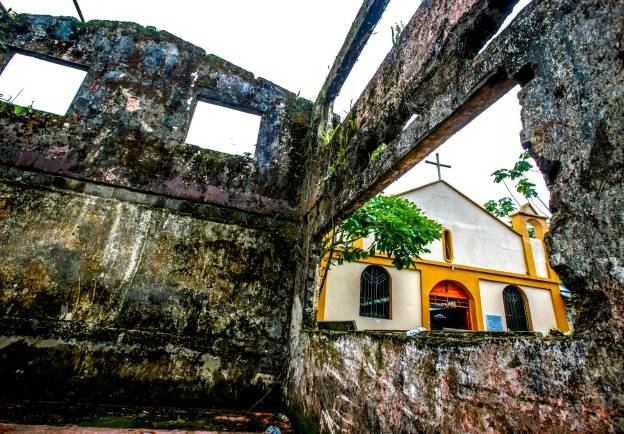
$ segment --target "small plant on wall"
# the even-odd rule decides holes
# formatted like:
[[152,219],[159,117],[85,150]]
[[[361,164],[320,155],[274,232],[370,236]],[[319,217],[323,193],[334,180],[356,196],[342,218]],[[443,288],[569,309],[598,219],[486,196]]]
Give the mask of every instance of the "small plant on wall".
[[392,26],[391,27],[391,34],[393,47],[394,47],[398,46],[400,38],[405,26],[401,21],[400,23],[396,23]]

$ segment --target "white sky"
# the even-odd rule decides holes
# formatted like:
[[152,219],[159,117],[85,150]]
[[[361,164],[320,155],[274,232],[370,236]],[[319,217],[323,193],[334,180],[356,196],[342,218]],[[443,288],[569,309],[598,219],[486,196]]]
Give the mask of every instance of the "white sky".
[[[247,152],[253,154],[255,150],[261,119],[259,115],[252,114],[219,106],[198,100],[186,140],[188,143],[226,153],[242,155]],[[211,134],[206,134],[207,129]],[[237,128],[231,128],[234,124]]]
[[[130,21],[168,31],[221,57],[306,98],[314,100],[361,4],[361,0],[256,0],[203,1],[179,0],[175,2],[160,0],[79,0],[85,18]],[[442,163],[452,164],[453,169],[443,169],[443,178],[480,204],[489,199],[497,199],[508,194],[504,186],[494,184],[490,175],[496,169],[513,165],[522,150],[519,139],[520,112],[515,89],[438,149]],[[359,95],[391,47],[391,25],[400,22],[407,23],[419,4],[420,0],[392,0],[335,104],[334,111],[343,116]],[[19,12],[77,16],[71,0],[3,0],[4,5]],[[421,163],[385,191],[389,193],[400,192],[437,179],[436,167]],[[537,183],[541,199],[547,203],[548,194],[540,173],[533,172],[532,180]],[[521,0],[516,12],[531,0]],[[233,129],[240,129],[240,125],[233,124]]]
[[[481,205],[489,199],[496,199],[509,195],[504,184],[493,184],[491,173],[500,168],[511,168],[523,150],[521,146],[519,135],[521,129],[520,108],[517,97],[519,87],[515,87],[437,149],[426,160],[435,161],[435,152],[440,153],[440,163],[451,165],[451,169],[441,168],[442,178]],[[423,184],[437,180],[437,167],[422,161],[386,189],[386,193],[399,193]],[[547,204],[549,195],[540,172],[535,166],[527,178],[536,184],[540,198]],[[513,189],[514,184],[508,184],[521,204],[525,202]],[[545,215],[544,207],[539,202],[534,206]]]
[[[64,66],[19,54],[15,54],[0,76],[0,98],[24,107],[31,106],[36,109],[64,115],[83,81],[86,75],[86,71]],[[46,98],[39,98],[43,93]]]

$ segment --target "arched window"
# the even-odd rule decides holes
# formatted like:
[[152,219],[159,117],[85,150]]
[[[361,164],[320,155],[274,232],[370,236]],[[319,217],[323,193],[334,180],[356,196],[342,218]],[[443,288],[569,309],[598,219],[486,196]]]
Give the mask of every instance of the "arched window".
[[509,285],[511,286],[504,287],[503,294],[504,307],[506,316],[507,327],[509,331],[529,331],[528,317],[526,304],[524,296],[522,292],[518,287]]
[[445,261],[451,263],[454,258],[452,235],[451,231],[447,228],[442,228],[442,244],[443,256]]
[[360,316],[385,319],[390,319],[391,309],[391,302],[390,279],[388,274],[382,267],[376,266],[369,266],[362,272],[360,290]]

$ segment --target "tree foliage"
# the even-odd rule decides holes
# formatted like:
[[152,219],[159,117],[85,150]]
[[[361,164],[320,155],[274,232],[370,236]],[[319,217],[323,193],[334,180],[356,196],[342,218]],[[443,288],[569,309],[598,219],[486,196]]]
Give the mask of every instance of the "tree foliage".
[[[492,173],[495,183],[504,183],[507,187],[506,180],[516,181],[515,190],[520,194],[527,199],[538,197],[536,185],[527,178],[527,174],[533,167],[530,161],[530,154],[526,151],[520,155],[518,160],[511,169],[498,169]],[[511,197],[506,196],[497,200],[489,200],[484,204],[484,208],[492,214],[498,217],[507,217],[517,209]]]
[[[423,253],[429,252],[426,246],[434,240],[441,238],[441,225],[425,216],[415,204],[407,199],[391,196],[378,195],[370,200],[363,206],[337,225],[324,240],[322,253],[326,260],[321,288],[324,284],[328,271],[332,265],[361,260],[377,253],[388,254],[392,259],[392,264],[399,270],[410,266]],[[363,239],[370,236],[374,237],[368,250],[352,246],[353,242],[359,239]]]
[[493,200],[489,200],[484,204],[484,208],[489,212],[494,215],[501,218],[509,216],[516,208],[511,198],[507,197],[503,197],[497,201]]

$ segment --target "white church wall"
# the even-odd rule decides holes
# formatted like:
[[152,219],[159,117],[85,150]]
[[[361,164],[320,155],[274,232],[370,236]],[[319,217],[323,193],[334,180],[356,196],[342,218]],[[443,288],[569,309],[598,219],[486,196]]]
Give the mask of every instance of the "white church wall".
[[479,282],[481,301],[483,316],[483,323],[487,326],[487,315],[497,315],[501,317],[504,330],[507,330],[507,327],[503,299],[502,294],[503,290],[508,284],[504,283],[480,280]]
[[542,240],[530,238],[530,242],[532,251],[535,265],[536,269],[536,273],[538,277],[548,278],[548,273],[546,265],[546,260],[544,246]]
[[[428,253],[423,253],[421,256],[422,259],[434,260],[435,261],[443,262],[444,260],[442,249],[442,244],[440,240],[437,240],[426,247],[431,251]],[[368,249],[374,240],[374,237],[371,235],[363,239],[363,249]]]
[[374,239],[373,235],[369,235],[368,237],[363,238],[362,248],[366,250],[368,250]]
[[548,333],[551,328],[557,328],[554,309],[550,291],[546,289],[526,286],[520,286],[526,295],[531,313],[531,317],[534,331]]
[[347,263],[340,266],[336,266],[331,269],[328,278],[325,299],[324,321],[333,321],[356,320],[357,330],[407,330],[422,326],[420,283],[420,272],[416,270],[405,270],[399,271],[392,267],[383,267],[390,274],[392,295],[392,320],[361,317],[359,315],[360,276],[363,270],[371,264],[357,263]]
[[[438,182],[406,194],[402,196],[414,202],[425,214],[451,230],[453,239],[454,263],[464,265],[488,269],[492,269],[522,274],[526,274],[526,267],[521,238],[518,234],[490,215],[484,210],[442,182]],[[431,253],[422,255],[422,258],[437,261],[443,261],[441,241],[436,241],[429,246]]]
[[[550,293],[548,289],[517,285],[524,293],[526,297],[533,327],[533,331],[545,333],[548,333],[550,329],[556,328],[556,323],[553,304]],[[507,283],[480,280],[480,291],[484,325],[487,323],[486,315],[501,315],[504,329],[507,330],[503,298],[502,294],[505,287],[510,284]]]

